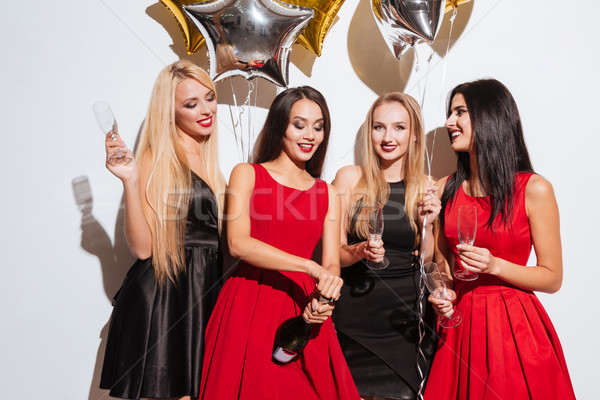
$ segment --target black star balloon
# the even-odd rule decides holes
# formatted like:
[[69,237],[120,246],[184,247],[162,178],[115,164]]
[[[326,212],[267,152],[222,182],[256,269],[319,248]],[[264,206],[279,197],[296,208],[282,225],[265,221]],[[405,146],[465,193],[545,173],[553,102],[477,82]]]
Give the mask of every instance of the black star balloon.
[[286,88],[288,80],[289,53],[298,36],[310,21],[314,14],[313,10],[278,2],[273,0],[210,0],[183,7],[186,13],[200,31],[205,40],[208,51],[211,77],[217,82],[228,77],[240,75],[249,80],[255,77],[262,77]]

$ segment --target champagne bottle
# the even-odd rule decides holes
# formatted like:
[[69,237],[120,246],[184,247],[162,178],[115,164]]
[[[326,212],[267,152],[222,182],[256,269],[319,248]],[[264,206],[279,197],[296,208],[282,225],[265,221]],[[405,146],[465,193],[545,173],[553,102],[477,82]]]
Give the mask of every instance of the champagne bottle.
[[[305,320],[301,315],[288,319],[282,323],[277,330],[276,335],[273,355],[273,359],[278,363],[282,364],[286,364],[296,359],[308,343],[310,336],[312,324]],[[330,303],[334,300],[320,296],[319,303]]]
[[308,343],[310,336],[312,323],[308,322],[301,316],[297,316],[283,322],[279,327],[276,334],[275,343],[275,349],[273,353],[273,359],[280,364],[286,364],[297,358],[300,353]]

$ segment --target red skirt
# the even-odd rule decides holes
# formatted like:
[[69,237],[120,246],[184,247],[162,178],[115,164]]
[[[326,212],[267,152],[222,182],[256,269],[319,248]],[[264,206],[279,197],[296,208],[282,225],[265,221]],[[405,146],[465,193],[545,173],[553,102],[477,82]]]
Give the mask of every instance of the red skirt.
[[459,282],[457,308],[463,315],[463,322],[455,328],[441,329],[440,339],[425,392],[425,399],[431,400],[452,399],[541,399],[575,399],[574,393],[560,342],[546,311],[533,293],[508,286],[494,285],[477,287],[475,283],[465,283]]
[[265,270],[243,264],[233,277],[228,279],[223,288],[206,330],[205,353],[200,394],[200,399],[241,400],[271,399],[278,400],[337,400],[360,399],[342,352],[331,319],[320,325],[313,325],[310,340],[301,357],[286,365],[279,365],[271,361],[276,330],[282,322],[301,313],[306,305],[308,296],[315,289],[315,283],[307,274]]

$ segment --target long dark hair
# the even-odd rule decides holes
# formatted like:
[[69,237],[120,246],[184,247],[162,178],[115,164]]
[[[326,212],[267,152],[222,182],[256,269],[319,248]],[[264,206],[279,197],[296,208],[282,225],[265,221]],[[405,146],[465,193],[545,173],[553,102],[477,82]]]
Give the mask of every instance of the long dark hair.
[[[460,93],[464,96],[470,119],[478,167],[478,177],[483,190],[489,195],[492,211],[486,225],[493,231],[493,221],[499,213],[501,224],[510,226],[510,218],[513,210],[515,183],[515,178],[518,172],[534,172],[523,136],[522,126],[516,102],[507,88],[500,82],[494,79],[483,79],[461,84],[454,88],[450,94],[448,101],[447,116],[452,115],[451,102],[455,95]],[[447,181],[442,198],[443,210],[452,201],[461,185],[471,175],[468,152],[458,152],[457,171]],[[444,211],[440,215],[443,223]]]
[[283,150],[283,139],[289,124],[291,109],[296,102],[302,99],[307,99],[313,101],[320,107],[323,117],[323,128],[324,136],[323,140],[310,160],[306,162],[305,168],[310,175],[316,178],[321,176],[329,139],[331,124],[330,113],[325,99],[321,93],[308,85],[295,88],[290,88],[280,93],[274,100],[270,108],[263,128],[260,133],[256,148],[254,152],[255,156],[254,163],[262,163],[271,161],[277,158]]

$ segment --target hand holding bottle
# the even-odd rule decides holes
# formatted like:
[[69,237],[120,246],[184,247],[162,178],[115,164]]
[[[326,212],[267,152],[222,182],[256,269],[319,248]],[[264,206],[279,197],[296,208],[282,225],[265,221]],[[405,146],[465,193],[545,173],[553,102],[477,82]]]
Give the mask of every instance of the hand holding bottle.
[[327,299],[322,296],[316,289],[309,297],[309,301],[303,312],[302,316],[304,320],[310,323],[315,323],[320,324],[326,321],[332,314],[333,309],[335,308],[333,300]]
[[335,300],[334,301],[339,299],[341,288],[343,284],[343,280],[338,276],[311,260],[307,273],[317,282],[316,289],[324,298]]
[[[309,296],[309,302],[302,315],[288,319],[281,324],[277,330],[272,357],[275,362],[279,364],[286,364],[291,362],[298,357],[308,343],[310,338],[312,323],[323,323],[330,315],[334,307],[332,299],[326,299],[316,290]],[[319,305],[313,308],[315,301]]]

